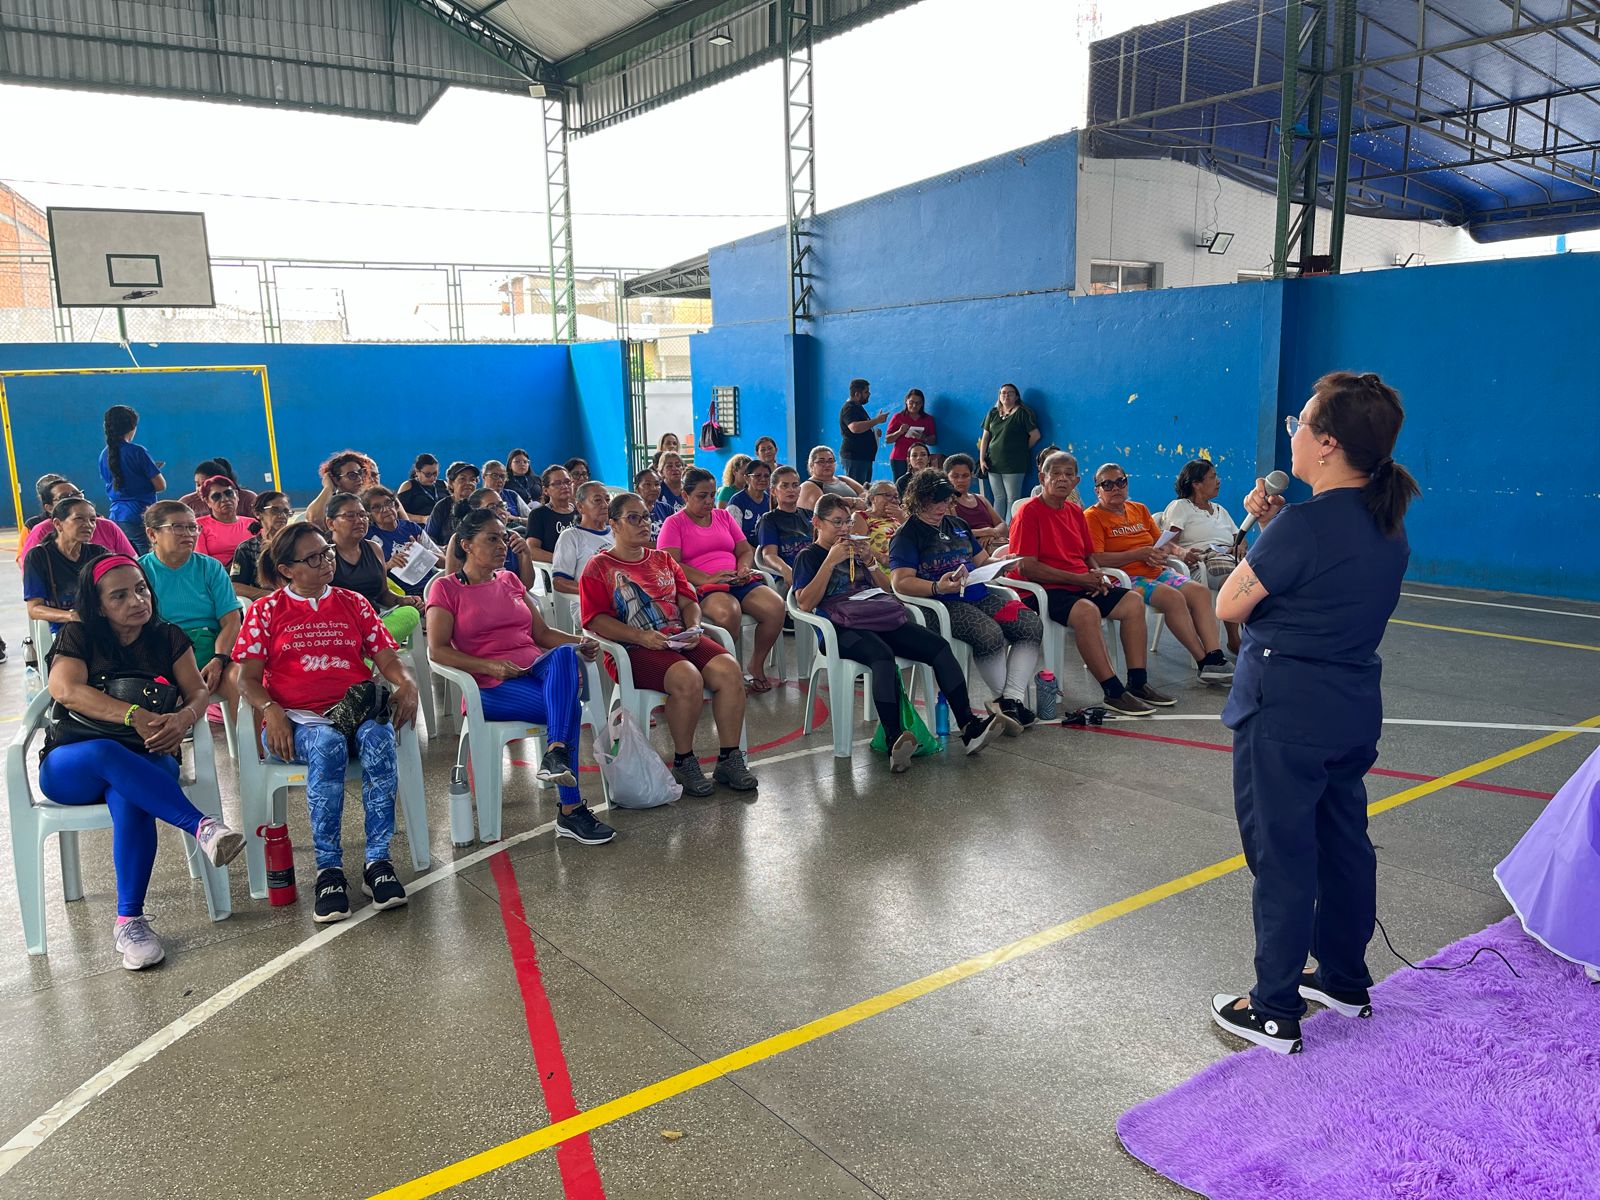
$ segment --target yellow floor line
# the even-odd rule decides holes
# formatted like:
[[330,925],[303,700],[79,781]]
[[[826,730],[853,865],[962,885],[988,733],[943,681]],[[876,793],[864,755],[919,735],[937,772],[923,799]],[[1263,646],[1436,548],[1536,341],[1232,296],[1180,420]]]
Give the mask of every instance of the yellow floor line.
[[1466,628],[1424,623],[1394,618],[1390,618],[1390,624],[1437,631],[1454,633],[1549,646],[1582,650],[1600,653],[1600,646],[1596,645],[1553,640]]
[[[578,1114],[374,1195],[370,1200],[422,1200],[710,1082],[957,983],[1244,868],[1244,856],[1237,855],[1018,940],[672,1076]],[[1569,732],[1551,734],[1370,804],[1369,814],[1378,814],[1530,755],[1577,735]],[[1599,714],[1578,724],[1585,729],[1600,726]]]

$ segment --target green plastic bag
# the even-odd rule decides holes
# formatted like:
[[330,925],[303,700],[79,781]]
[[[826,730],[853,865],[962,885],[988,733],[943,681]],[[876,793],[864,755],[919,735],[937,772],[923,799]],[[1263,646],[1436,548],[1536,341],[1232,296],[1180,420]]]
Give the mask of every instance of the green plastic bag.
[[[900,718],[903,729],[912,731],[919,746],[912,757],[918,757],[938,753],[944,748],[939,738],[932,734],[916,710],[901,681],[899,685],[899,700]],[[870,745],[873,750],[887,754],[888,748],[885,727],[880,723]]]

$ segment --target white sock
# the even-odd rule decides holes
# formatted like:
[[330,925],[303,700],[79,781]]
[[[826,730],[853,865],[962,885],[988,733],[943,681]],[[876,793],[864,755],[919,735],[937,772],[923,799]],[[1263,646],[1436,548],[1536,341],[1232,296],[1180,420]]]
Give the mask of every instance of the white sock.
[[1042,649],[1039,643],[1019,642],[1012,644],[1008,658],[1002,698],[1022,701],[1030,684],[1033,680]]
[[1007,656],[1003,650],[999,653],[975,660],[975,664],[980,675],[993,695],[997,698],[1001,696],[1007,675]]

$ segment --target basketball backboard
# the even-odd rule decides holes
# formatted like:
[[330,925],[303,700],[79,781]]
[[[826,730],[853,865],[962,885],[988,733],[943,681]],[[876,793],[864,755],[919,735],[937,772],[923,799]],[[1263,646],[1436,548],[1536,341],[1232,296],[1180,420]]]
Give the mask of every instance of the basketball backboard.
[[215,307],[204,213],[52,207],[47,212],[59,307]]

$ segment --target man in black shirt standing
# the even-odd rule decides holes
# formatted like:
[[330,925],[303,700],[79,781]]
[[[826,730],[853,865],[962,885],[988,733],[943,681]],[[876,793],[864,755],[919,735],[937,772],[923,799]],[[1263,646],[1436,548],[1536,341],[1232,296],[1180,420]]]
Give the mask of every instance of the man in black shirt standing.
[[864,486],[871,482],[874,462],[878,446],[877,426],[887,421],[887,411],[880,411],[875,417],[868,414],[865,405],[870,396],[870,385],[867,380],[858,378],[850,382],[850,398],[841,408],[839,419],[841,438],[839,455],[846,475]]

